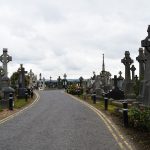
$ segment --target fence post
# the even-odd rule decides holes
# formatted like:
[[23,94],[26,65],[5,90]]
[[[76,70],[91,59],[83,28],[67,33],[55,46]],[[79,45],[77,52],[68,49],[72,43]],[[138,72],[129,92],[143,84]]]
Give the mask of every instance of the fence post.
[[104,97],[104,100],[105,110],[108,110],[108,98],[106,97]]

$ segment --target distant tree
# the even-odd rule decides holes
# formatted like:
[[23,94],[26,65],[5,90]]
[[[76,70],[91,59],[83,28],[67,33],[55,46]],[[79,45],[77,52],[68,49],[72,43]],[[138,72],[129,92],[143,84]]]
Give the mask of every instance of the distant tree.
[[19,77],[19,73],[18,72],[14,72],[10,78],[11,86],[14,88],[16,88],[17,85],[16,85],[18,81]]

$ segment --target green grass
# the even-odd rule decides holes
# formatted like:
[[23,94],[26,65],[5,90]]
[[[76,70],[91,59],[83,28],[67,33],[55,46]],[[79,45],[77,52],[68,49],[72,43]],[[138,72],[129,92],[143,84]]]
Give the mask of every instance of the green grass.
[[29,99],[26,103],[25,99],[18,99],[16,100],[15,100],[14,104],[14,108],[18,109],[23,107],[30,103]]
[[[93,104],[93,99],[92,101],[91,97],[87,97],[87,100],[84,100],[87,102],[98,109],[102,110],[106,109],[104,107],[104,99],[98,100],[97,100],[96,104]],[[108,107],[108,112],[112,113],[116,112],[115,111],[118,107],[113,104],[110,103],[112,102],[109,102]],[[83,95],[79,96],[76,96],[76,97],[81,99],[82,101],[83,99]]]

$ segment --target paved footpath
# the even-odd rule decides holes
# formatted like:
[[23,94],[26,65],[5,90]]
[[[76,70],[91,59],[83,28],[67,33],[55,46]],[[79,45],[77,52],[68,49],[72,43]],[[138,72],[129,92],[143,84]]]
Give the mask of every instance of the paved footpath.
[[0,125],[0,150],[118,150],[120,149],[117,143],[103,122],[94,112],[87,107],[72,98],[61,91],[40,91],[39,93],[41,98],[33,107],[20,114],[14,118]]

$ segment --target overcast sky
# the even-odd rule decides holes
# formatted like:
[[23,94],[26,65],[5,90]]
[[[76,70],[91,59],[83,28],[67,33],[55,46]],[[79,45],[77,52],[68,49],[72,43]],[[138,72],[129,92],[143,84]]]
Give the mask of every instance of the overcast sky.
[[[150,17],[149,13],[150,9],[150,0],[0,0],[0,43],[1,55],[3,48],[8,48],[8,53],[13,57],[13,61],[8,64],[8,68],[9,76],[19,68],[19,64],[23,64],[28,72],[31,68],[38,76],[40,72],[48,80],[51,75],[55,80],[58,76],[62,77],[65,72],[68,78],[78,78],[82,76],[85,78],[90,78],[94,70],[98,75],[102,68],[102,55],[104,52],[105,56],[106,70],[110,71],[112,75],[117,74],[120,70],[124,71],[124,65],[120,63],[126,50],[130,51],[131,55],[135,62],[135,64],[138,68],[138,64],[135,59],[138,54],[138,50],[141,45],[141,40],[147,36],[147,28],[150,23]],[[138,69],[136,73],[138,74]]]

